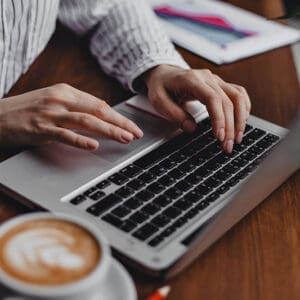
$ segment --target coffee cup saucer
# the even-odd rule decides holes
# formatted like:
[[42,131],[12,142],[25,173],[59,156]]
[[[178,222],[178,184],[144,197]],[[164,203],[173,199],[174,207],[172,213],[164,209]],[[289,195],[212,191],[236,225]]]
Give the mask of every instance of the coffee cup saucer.
[[137,300],[137,295],[135,286],[131,277],[127,271],[122,264],[117,261],[116,259],[112,258],[112,262],[106,278],[101,287],[101,292],[95,297],[91,300],[117,300],[121,299],[132,300]]

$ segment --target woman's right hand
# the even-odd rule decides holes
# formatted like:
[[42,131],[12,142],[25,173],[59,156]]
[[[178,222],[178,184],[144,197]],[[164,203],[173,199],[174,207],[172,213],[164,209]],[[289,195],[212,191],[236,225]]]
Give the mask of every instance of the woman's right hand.
[[106,102],[95,97],[89,94],[76,89],[66,84],[56,84],[56,85],[0,100],[0,147],[46,144],[56,142],[64,143],[79,148],[89,150],[96,150],[99,146],[96,140],[73,131],[72,129],[85,131],[102,136],[107,137],[126,144],[143,136],[141,129],[133,122],[111,108]]

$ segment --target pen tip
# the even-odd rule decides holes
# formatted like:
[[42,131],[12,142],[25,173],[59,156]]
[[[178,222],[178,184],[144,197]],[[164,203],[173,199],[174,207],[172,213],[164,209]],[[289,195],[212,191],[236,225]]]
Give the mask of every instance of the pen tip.
[[162,295],[160,296],[167,297],[169,293],[171,288],[169,287],[171,286],[168,285],[164,286],[159,289],[159,293]]

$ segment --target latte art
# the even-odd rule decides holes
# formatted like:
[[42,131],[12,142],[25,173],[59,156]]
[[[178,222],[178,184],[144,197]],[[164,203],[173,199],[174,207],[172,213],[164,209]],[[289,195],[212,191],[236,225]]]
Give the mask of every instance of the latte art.
[[0,238],[0,265],[5,272],[18,279],[35,284],[52,285],[63,284],[80,279],[88,274],[94,269],[100,258],[100,248],[95,239],[91,234],[81,227],[73,223],[64,220],[52,219],[43,219],[39,220],[28,221],[15,227],[10,230]]

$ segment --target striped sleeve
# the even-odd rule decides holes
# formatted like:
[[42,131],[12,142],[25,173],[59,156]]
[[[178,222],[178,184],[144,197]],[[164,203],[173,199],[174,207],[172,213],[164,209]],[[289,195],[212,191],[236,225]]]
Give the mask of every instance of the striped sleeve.
[[61,0],[60,5],[59,20],[78,34],[83,35],[89,32],[93,32],[90,46],[92,54],[96,57],[103,70],[110,75],[116,78],[127,88],[135,91],[133,84],[140,75],[151,68],[161,64],[167,64],[177,66],[184,68],[189,68],[187,64],[173,46],[150,7],[144,0],[88,0],[84,1],[78,0]]

